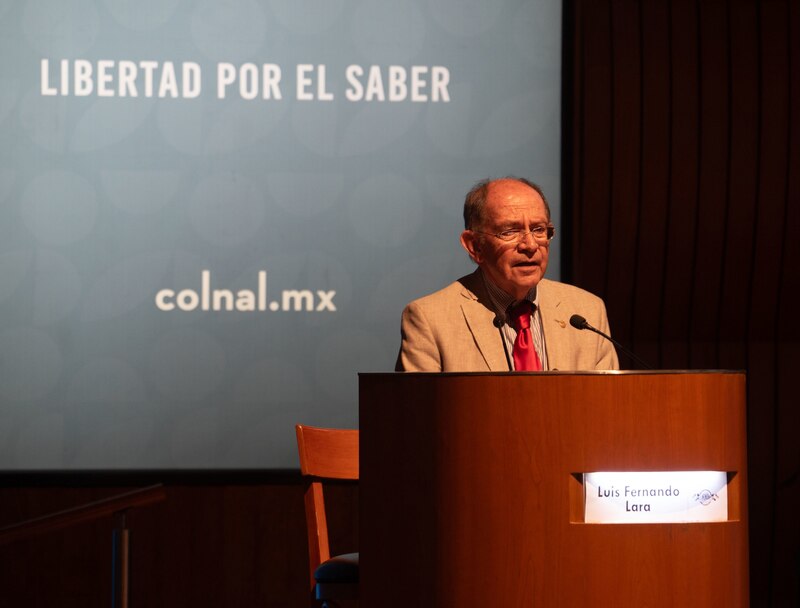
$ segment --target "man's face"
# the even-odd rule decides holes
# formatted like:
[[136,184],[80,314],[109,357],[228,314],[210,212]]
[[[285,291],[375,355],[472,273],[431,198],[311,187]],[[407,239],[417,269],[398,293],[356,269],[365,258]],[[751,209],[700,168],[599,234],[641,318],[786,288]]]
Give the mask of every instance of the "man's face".
[[512,180],[499,180],[489,184],[487,200],[485,205],[483,226],[474,229],[487,234],[466,230],[461,234],[461,242],[472,258],[495,284],[516,299],[523,299],[531,288],[535,287],[545,274],[549,253],[549,246],[538,244],[530,233],[520,240],[504,241],[492,235],[507,230],[532,230],[534,226],[549,224],[544,201],[536,191],[523,183]]

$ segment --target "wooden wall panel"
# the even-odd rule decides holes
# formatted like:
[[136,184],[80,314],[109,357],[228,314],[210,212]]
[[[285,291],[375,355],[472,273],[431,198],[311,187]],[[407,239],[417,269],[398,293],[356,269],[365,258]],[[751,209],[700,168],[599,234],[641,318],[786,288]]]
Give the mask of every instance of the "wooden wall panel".
[[[574,213],[583,220],[574,224],[577,238],[572,239],[573,256],[576,267],[582,267],[584,259],[604,259],[597,269],[598,273],[586,278],[589,285],[597,290],[603,290],[607,279],[606,273],[609,245],[608,233],[611,229],[611,193],[609,175],[611,171],[611,134],[613,127],[611,119],[611,102],[607,84],[611,77],[612,53],[609,37],[602,32],[610,27],[610,17],[602,6],[588,2],[578,5],[581,16],[577,24],[580,29],[577,39],[578,69],[583,76],[576,86],[580,89],[574,102],[583,120],[578,121],[575,131],[584,146],[585,154],[582,159],[576,159],[575,171],[582,177],[575,183],[576,195]],[[590,171],[586,172],[584,162],[590,159],[591,164]],[[587,124],[593,126],[589,132],[584,128]],[[584,201],[591,201],[587,206]]]
[[[131,541],[131,605],[152,608],[194,608],[210,606],[240,606],[266,608],[308,608],[308,562],[302,487],[298,473],[288,483],[266,478],[262,483],[240,480],[249,475],[216,473],[193,475],[188,483],[182,474],[167,475],[167,501],[130,512],[127,519]],[[0,546],[0,608],[90,607],[111,605],[111,540],[112,522],[110,518]],[[128,491],[132,487],[114,487],[107,482],[125,480],[125,475],[104,474],[105,480],[94,480],[84,475],[69,475],[54,483],[49,477],[8,475],[0,479],[0,527]],[[353,485],[339,485],[326,490],[332,550],[341,554],[358,548],[358,493]],[[138,486],[160,481],[153,473]]]
[[639,3],[631,0],[619,0],[611,3],[611,47],[612,51],[611,88],[611,112],[614,127],[611,133],[610,216],[608,269],[604,289],[609,295],[608,307],[615,306],[633,299],[633,283],[625,274],[610,270],[620,268],[632,269],[637,255],[638,200],[640,188],[639,171],[632,171],[631,167],[639,167],[641,148],[641,81],[642,71],[640,47],[641,43],[639,23]]
[[753,270],[752,248],[756,207],[758,167],[754,160],[759,141],[758,131],[759,99],[758,87],[754,85],[758,78],[758,32],[752,25],[757,19],[756,5],[740,3],[730,7],[730,40],[737,40],[730,48],[730,125],[736,125],[736,129],[731,129],[729,158],[730,162],[726,235],[726,246],[722,263],[720,301],[726,304],[720,307],[714,321],[719,349],[719,366],[729,368],[746,368],[746,322],[749,300],[747,296]]
[[[639,220],[635,231],[637,243],[633,281],[634,296],[628,334],[632,336],[631,347],[642,357],[655,365],[659,359],[657,341],[661,325],[660,315],[662,299],[659,290],[653,289],[644,278],[655,276],[661,277],[672,264],[663,253],[668,230],[670,185],[671,77],[671,39],[669,7],[662,3],[642,3],[640,9],[643,68],[646,60],[648,69],[642,69],[641,147],[641,168],[638,173],[640,192],[637,200]],[[651,202],[647,206],[638,205],[638,201],[646,199]]]
[[[800,295],[800,154],[800,9],[796,0],[656,0],[647,3],[616,0],[569,0],[564,42],[573,52],[572,74],[565,72],[565,90],[574,92],[567,128],[565,178],[572,242],[565,277],[605,297],[615,336],[663,368],[745,368],[748,373],[748,422],[751,535],[751,583],[753,606],[800,606],[800,527],[795,520],[800,502],[799,391],[795,378],[800,360],[800,336],[795,311]],[[609,218],[606,244],[598,242],[598,220]],[[606,147],[609,159],[599,154]]]
[[685,210],[696,215],[697,236],[694,240],[693,262],[687,277],[689,289],[685,296],[689,299],[691,312],[689,322],[690,354],[688,366],[693,367],[701,361],[713,361],[716,354],[715,321],[719,307],[721,258],[726,238],[726,205],[728,196],[729,106],[729,80],[727,44],[727,8],[724,0],[698,2],[698,70],[699,89],[698,102],[699,122],[698,163],[696,169],[698,176],[696,207]]
[[[670,158],[668,213],[666,235],[662,248],[665,265],[665,272],[660,278],[651,277],[647,284],[659,294],[661,305],[658,315],[661,329],[659,337],[660,356],[655,364],[662,366],[686,367],[688,360],[688,347],[683,337],[689,334],[690,302],[684,293],[688,273],[693,266],[694,243],[697,232],[696,213],[690,212],[696,208],[699,177],[697,172],[699,120],[697,109],[699,95],[697,58],[698,50],[698,37],[694,2],[677,0],[669,6],[670,11],[669,29],[671,34],[670,111]],[[658,234],[648,233],[648,237],[658,238]]]

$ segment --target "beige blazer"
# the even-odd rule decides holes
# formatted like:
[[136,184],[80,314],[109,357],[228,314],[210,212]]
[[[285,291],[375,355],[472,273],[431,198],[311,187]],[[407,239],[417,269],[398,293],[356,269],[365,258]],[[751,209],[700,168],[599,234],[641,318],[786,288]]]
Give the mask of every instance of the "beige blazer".
[[[397,371],[439,372],[509,371],[499,330],[493,324],[495,317],[480,271],[475,271],[435,293],[412,302],[403,311],[401,328],[402,341],[396,367]],[[586,291],[570,285],[544,279],[537,286],[538,297],[550,370],[613,370],[619,367],[616,351],[611,343],[591,331],[574,329],[568,322],[572,314],[580,314],[593,326],[608,335],[609,329],[605,306],[601,299]]]

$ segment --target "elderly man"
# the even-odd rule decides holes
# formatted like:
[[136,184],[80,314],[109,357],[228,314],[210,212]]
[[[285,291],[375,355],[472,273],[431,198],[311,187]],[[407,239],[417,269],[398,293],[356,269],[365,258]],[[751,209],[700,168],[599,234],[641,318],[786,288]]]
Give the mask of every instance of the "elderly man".
[[612,344],[595,333],[574,329],[569,322],[571,315],[580,314],[592,325],[608,335],[609,331],[605,307],[599,298],[579,288],[543,278],[547,267],[550,243],[554,234],[549,207],[540,188],[526,179],[508,177],[479,183],[467,194],[464,207],[465,230],[461,234],[461,244],[479,269],[443,289],[409,304],[402,315],[402,342],[397,364],[397,371],[449,372],[466,371],[609,370],[618,368],[618,359]]

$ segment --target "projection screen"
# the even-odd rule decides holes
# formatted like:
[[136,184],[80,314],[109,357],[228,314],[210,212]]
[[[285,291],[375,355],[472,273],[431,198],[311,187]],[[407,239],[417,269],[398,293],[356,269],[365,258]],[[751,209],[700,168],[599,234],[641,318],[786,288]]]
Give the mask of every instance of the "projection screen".
[[[559,226],[561,3],[555,0],[137,0],[4,0],[0,10],[0,470],[267,469],[297,467],[293,424],[357,427],[357,372],[393,370],[399,344],[399,318],[405,304],[471,271],[472,265],[458,243],[464,194],[477,180],[511,174],[529,177],[544,186]],[[548,276],[558,279],[558,237],[554,242]]]

